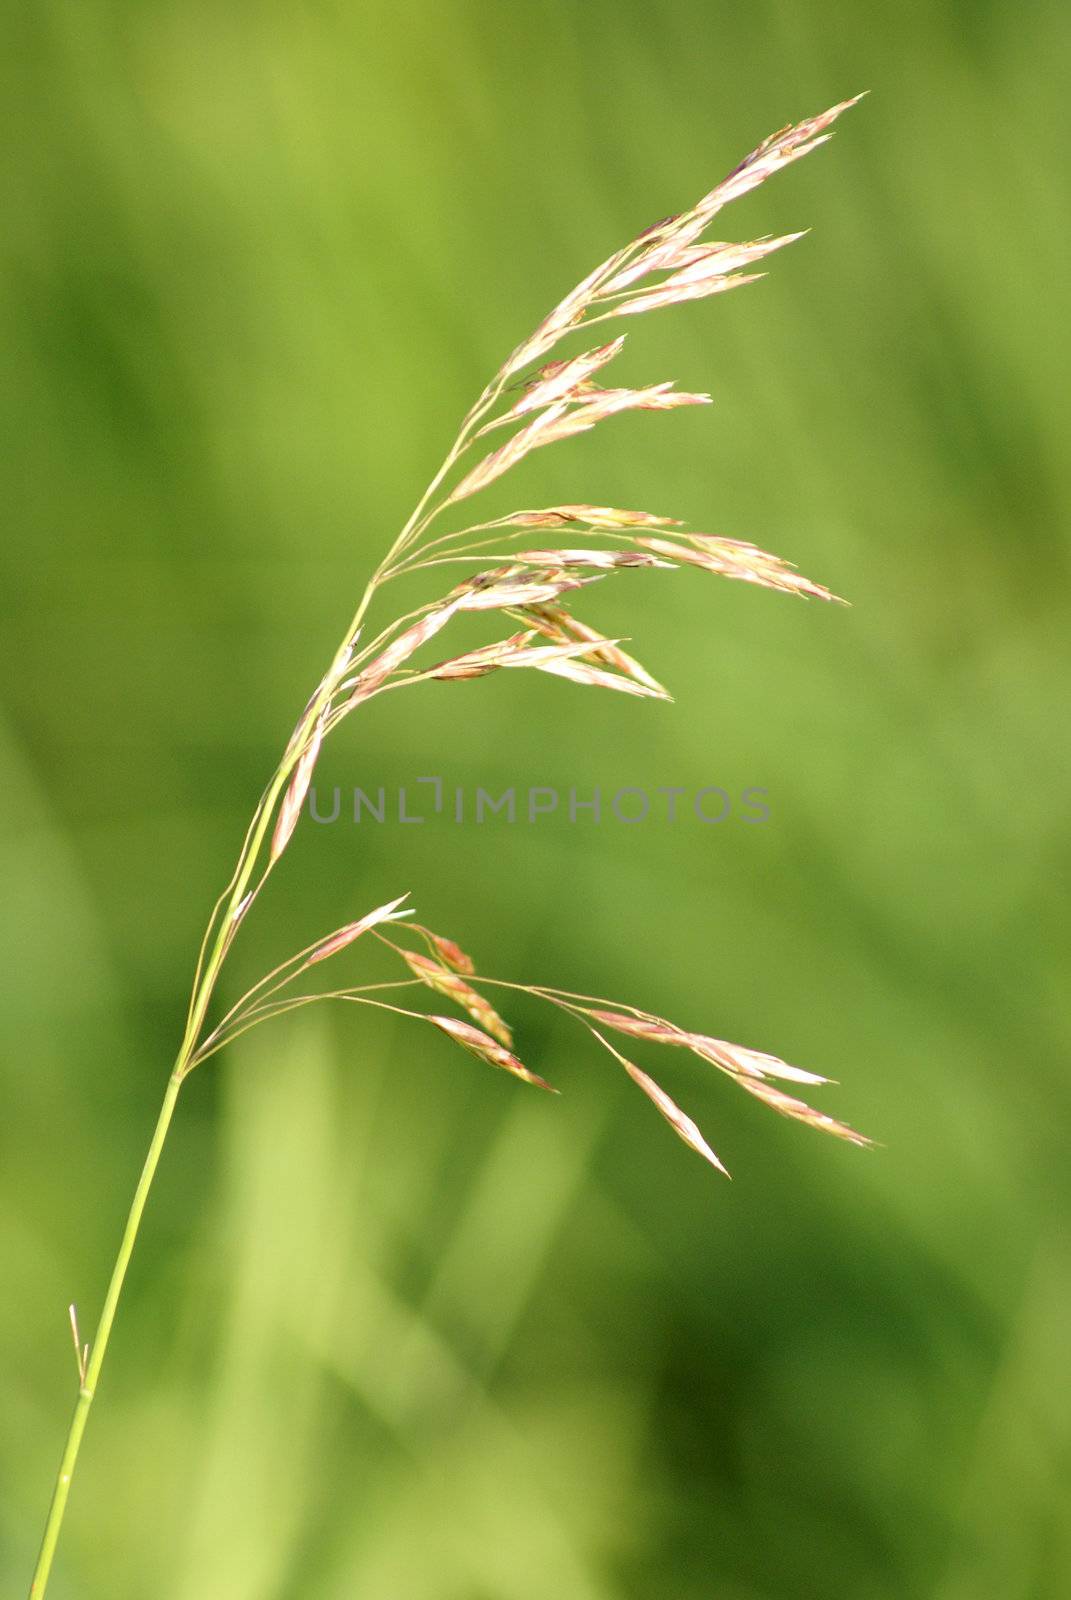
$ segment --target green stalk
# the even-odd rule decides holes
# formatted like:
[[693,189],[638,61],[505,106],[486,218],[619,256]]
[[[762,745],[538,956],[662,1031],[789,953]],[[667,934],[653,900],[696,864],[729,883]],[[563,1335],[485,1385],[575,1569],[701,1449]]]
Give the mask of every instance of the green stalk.
[[66,1507],[71,1481],[92,1402],[94,1398],[124,1282],[147,1200],[175,1108],[183,1074],[177,1064],[172,1074],[130,1209],[72,1418],[52,1497],[39,1555],[29,1593],[31,1600],[40,1600],[44,1596]]

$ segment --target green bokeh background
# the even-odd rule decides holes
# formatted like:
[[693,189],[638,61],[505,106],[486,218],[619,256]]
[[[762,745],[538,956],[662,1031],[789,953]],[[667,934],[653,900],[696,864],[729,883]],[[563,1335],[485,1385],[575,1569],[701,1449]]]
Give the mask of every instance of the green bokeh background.
[[832,145],[732,208],[729,236],[813,227],[758,288],[635,323],[626,376],[713,390],[713,411],[623,419],[526,462],[508,499],[641,505],[768,545],[854,601],[849,612],[685,574],[623,574],[588,607],[676,691],[670,708],[519,675],[390,698],[349,724],[324,757],[324,783],[397,786],[434,772],[451,784],[767,788],[770,822],[390,824],[303,829],[246,934],[233,981],[407,887],[423,915],[504,976],[611,994],[830,1073],[825,1103],[884,1141],[871,1156],[780,1121],[684,1059],[659,1063],[735,1174],[728,1185],[682,1148],[626,1079],[551,1015],[516,1007],[521,1053],[565,1091],[552,1102],[406,1025],[324,1010],[258,1033],[191,1081],[154,1195],[80,1467],[53,1587],[54,1600],[811,1600],[1041,1600],[1071,1589],[1067,937],[1067,267],[1067,10],[1054,3],[492,3],[234,5],[37,0],[3,21],[3,596],[0,1221],[0,1582],[24,1593],[74,1386],[66,1303],[92,1324],[176,1039],[199,932],[261,785],[363,582],[491,370],[569,285],[636,229],[697,197],[770,129],[869,87]]

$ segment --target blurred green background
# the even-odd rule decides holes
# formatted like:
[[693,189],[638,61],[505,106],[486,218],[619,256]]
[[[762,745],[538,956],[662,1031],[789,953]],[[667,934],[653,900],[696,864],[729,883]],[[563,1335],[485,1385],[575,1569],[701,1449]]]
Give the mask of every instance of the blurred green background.
[[320,932],[408,888],[423,916],[501,975],[608,993],[831,1074],[822,1103],[884,1141],[868,1156],[778,1119],[693,1062],[637,1052],[697,1117],[735,1176],[726,1184],[685,1150],[621,1073],[551,1015],[516,1006],[521,1054],[565,1091],[552,1102],[409,1026],[323,1010],[258,1033],[191,1080],[152,1202],[80,1467],[52,1589],[55,1600],[796,1600],[1028,1600],[1071,1588],[1067,938],[1068,343],[1065,160],[1069,19],[1058,4],[490,3],[234,5],[37,0],[3,20],[3,682],[0,1297],[0,1574],[5,1595],[24,1593],[75,1385],[66,1303],[92,1325],[181,1023],[195,947],[256,795],[375,562],[497,363],[574,281],[639,227],[694,200],[771,129],[869,87],[833,143],[725,213],[728,237],[813,227],[758,288],[634,323],[626,376],[714,391],[713,411],[623,419],[526,462],[504,500],[638,505],[766,544],[854,601],[849,612],[685,574],[624,574],[586,608],[675,689],[671,708],[521,674],[392,698],[348,724],[324,758],[324,783],[396,786],[435,773],[451,784],[767,788],[769,824],[591,823],[304,827],[244,936],[227,990]]

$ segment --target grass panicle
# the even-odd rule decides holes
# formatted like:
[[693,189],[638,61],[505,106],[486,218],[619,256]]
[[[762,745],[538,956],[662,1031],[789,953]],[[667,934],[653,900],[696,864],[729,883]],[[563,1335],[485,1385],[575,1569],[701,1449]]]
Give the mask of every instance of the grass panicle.
[[[778,1113],[860,1145],[869,1141],[771,1082],[820,1085],[826,1080],[762,1053],[688,1031],[629,1006],[480,976],[460,946],[414,922],[405,895],[386,903],[286,959],[213,1022],[216,990],[232,944],[295,835],[324,743],[353,711],[378,696],[430,681],[457,685],[501,671],[530,668],[585,686],[665,701],[669,693],[646,667],[576,614],[592,584],[644,569],[699,570],[799,596],[831,601],[831,591],[749,542],[687,531],[676,518],[574,502],[443,527],[449,512],[472,503],[532,454],[631,412],[659,412],[710,404],[709,394],[680,391],[667,379],[637,387],[607,387],[600,381],[625,347],[626,333],[572,352],[558,347],[594,326],[713,296],[756,282],[755,265],[800,238],[799,232],[734,243],[705,236],[725,206],[828,140],[832,124],[855,99],[770,136],[691,208],[648,227],[588,274],[513,352],[473,405],[441,466],[367,584],[330,666],[309,697],[251,819],[234,871],[211,914],[198,958],[184,1031],[92,1341],[83,1342],[72,1306],[70,1316],[78,1369],[78,1392],[30,1591],[31,1600],[45,1595],[74,1470],[138,1231],[183,1082],[192,1071],[246,1031],[291,1010],[332,1000],[372,1006],[429,1024],[479,1060],[545,1090],[551,1087],[514,1054],[512,1030],[482,991],[490,986],[522,993],[565,1012],[617,1061],[683,1141],[719,1171],[726,1170],[696,1125],[645,1070],[624,1056],[605,1035],[615,1032],[645,1044],[683,1047]],[[328,961],[356,954],[351,948],[370,932],[399,956],[405,977],[389,982],[300,991],[296,981]],[[461,614],[485,616],[501,637],[421,667],[415,658]],[[430,596],[416,609],[380,622],[368,642],[369,619],[394,579],[424,572]],[[465,1013],[464,1019],[396,1004],[400,990],[430,991]],[[439,567],[470,569],[445,577]]]

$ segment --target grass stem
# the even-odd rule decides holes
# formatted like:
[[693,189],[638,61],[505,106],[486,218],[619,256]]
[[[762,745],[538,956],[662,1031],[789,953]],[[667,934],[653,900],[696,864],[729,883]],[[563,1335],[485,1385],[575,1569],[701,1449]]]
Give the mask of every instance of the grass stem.
[[183,1075],[181,1065],[177,1064],[171,1076],[129,1212],[79,1391],[57,1475],[38,1558],[29,1592],[30,1600],[43,1600],[66,1508],[72,1478],[140,1225],[176,1106]]

